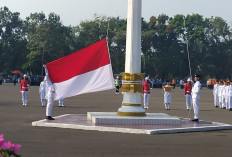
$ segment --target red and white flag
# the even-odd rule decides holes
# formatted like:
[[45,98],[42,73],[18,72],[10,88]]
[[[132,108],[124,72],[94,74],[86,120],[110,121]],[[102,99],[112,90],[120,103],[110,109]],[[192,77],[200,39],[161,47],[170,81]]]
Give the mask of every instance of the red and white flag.
[[116,87],[114,85],[114,81],[110,59],[106,39],[103,40],[71,54],[46,64],[47,77],[52,83],[55,90],[55,101],[60,99],[82,94],[112,89]]

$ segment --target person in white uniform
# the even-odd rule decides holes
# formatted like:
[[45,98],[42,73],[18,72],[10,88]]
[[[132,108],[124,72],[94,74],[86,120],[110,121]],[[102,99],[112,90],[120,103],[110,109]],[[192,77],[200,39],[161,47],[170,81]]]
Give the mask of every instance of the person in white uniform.
[[181,79],[179,83],[180,84],[180,88],[183,89],[184,88],[184,84],[185,82]]
[[232,111],[232,82],[231,80],[229,87],[228,94],[228,98],[229,96],[228,101],[229,111]]
[[200,94],[201,84],[199,80],[200,80],[199,78],[200,76],[198,75],[194,75],[196,76],[194,78],[196,82],[195,83],[192,89],[192,99],[194,114],[194,119],[191,120],[194,121],[198,122],[199,120],[199,104]]
[[148,109],[149,106],[150,92],[149,78],[147,77],[146,77],[144,82],[142,84],[143,88],[143,92],[144,104],[144,109]]
[[170,86],[170,82],[168,81],[167,81],[165,86],[163,87],[164,91],[164,100],[165,108],[166,110],[170,110],[170,106],[172,97],[172,90],[173,86]]
[[222,87],[222,108],[225,109],[226,109],[226,96],[227,98],[226,89],[226,85],[227,87],[226,83],[227,84],[224,80],[224,85]]
[[218,92],[219,102],[219,107],[222,108],[222,100],[223,100],[222,96],[223,86],[223,82],[221,81],[218,88]]
[[55,120],[52,116],[51,118],[52,107],[53,109],[54,98],[55,90],[53,85],[51,81],[49,80],[51,79],[46,78],[49,76],[45,76],[45,79],[44,79],[46,87],[46,97],[47,101],[46,112],[46,119],[51,120]]
[[22,94],[22,98],[23,106],[27,106],[27,105],[28,97],[27,99],[28,95],[28,91],[30,84],[28,82],[28,77],[25,73],[23,76],[23,78],[20,83],[20,91]]
[[187,82],[184,86],[184,92],[186,99],[186,104],[187,110],[190,110],[191,108],[191,101],[192,97],[191,93],[192,89],[192,83],[190,82],[192,82],[191,78],[188,78]]
[[59,103],[58,107],[65,107],[64,104],[64,99],[59,99]]
[[225,106],[227,110],[231,109],[229,107],[229,91],[230,83],[231,82],[227,81],[227,86],[225,88],[225,96],[226,94],[225,99]]
[[39,90],[40,96],[42,107],[45,107],[46,105],[46,98],[45,97],[46,93],[45,89],[46,91],[45,87],[46,89],[46,86],[43,80],[40,84],[40,86]]
[[218,93],[220,84],[219,86],[218,81],[216,81],[216,85],[215,83],[213,90],[214,100],[214,106],[217,107],[219,106],[219,98]]

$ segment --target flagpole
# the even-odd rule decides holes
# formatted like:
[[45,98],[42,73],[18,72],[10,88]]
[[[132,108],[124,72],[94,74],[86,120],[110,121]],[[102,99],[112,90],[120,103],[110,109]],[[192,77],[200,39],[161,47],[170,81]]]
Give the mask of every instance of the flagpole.
[[[110,63],[110,67],[108,68],[110,68],[109,72],[110,70],[110,74],[113,78],[113,72],[111,64],[112,66],[111,61],[111,59],[109,50],[108,39],[108,35],[106,38],[106,43],[108,51],[109,59]],[[115,86],[113,81],[112,83],[111,81],[113,87],[114,86]]]
[[141,82],[143,79],[143,75],[141,72],[141,10],[142,0],[128,0],[127,22],[127,26],[126,47],[125,68],[125,72],[120,74],[124,77],[122,77],[123,82],[122,87],[123,97],[122,106],[118,109],[118,113],[117,114],[121,116],[146,116],[145,111],[141,106],[141,99],[142,87]]

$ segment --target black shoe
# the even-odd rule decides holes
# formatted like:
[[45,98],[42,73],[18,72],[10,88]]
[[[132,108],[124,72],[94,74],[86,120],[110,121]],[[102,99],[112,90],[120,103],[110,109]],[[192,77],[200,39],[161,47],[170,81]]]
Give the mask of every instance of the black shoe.
[[46,119],[49,120],[56,120],[50,116],[46,116]]
[[232,108],[230,108],[229,111],[232,111]]
[[198,119],[192,119],[192,121],[198,122],[200,120]]
[[218,106],[214,106],[217,108],[218,108]]

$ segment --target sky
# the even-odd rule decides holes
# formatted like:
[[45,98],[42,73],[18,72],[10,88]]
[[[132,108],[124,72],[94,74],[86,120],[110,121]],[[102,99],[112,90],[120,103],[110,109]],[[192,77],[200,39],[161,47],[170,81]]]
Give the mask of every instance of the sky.
[[[5,6],[9,8],[11,12],[19,12],[22,19],[24,19],[32,13],[38,12],[42,12],[46,14],[46,17],[49,13],[53,12],[59,15],[63,24],[67,26],[71,25],[74,26],[79,25],[81,21],[92,20],[94,19],[94,14],[99,16],[114,17],[119,17],[123,19],[127,18],[127,0],[0,0],[0,7]],[[157,16],[163,13],[171,17],[177,14],[182,14],[184,15],[196,13],[203,15],[204,18],[214,17],[218,16],[222,18],[230,25],[232,25],[232,15],[231,17],[232,0],[142,0],[142,16],[147,22],[151,16]]]

